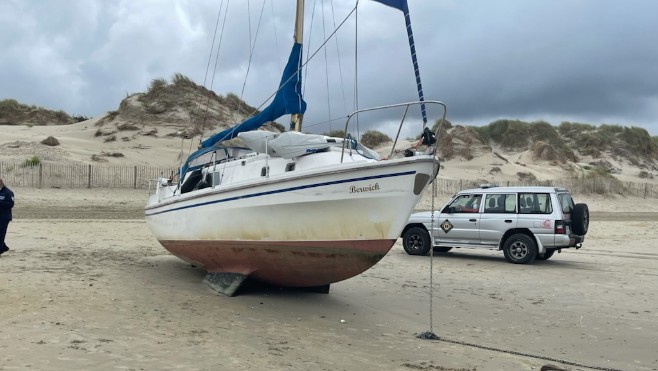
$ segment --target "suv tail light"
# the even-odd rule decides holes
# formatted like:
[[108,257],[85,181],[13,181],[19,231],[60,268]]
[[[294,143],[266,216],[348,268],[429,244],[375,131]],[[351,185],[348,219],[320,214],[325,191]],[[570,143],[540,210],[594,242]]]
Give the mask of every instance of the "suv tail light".
[[567,232],[567,224],[565,220],[556,220],[555,223],[555,234],[566,234]]

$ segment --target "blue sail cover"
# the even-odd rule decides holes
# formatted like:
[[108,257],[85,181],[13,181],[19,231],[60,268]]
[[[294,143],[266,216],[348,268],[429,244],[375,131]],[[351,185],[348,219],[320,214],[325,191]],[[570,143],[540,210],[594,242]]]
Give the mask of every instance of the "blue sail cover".
[[181,171],[180,175],[183,176],[188,169],[190,161],[212,150],[214,145],[222,141],[233,139],[241,132],[254,130],[268,122],[273,121],[286,114],[303,114],[306,109],[306,102],[303,100],[301,92],[301,66],[302,44],[296,42],[292,48],[289,58],[284,70],[279,87],[271,104],[256,115],[233,127],[220,132],[212,136],[201,142],[200,149],[193,153],[189,156]]
[[400,10],[405,14],[409,12],[408,9],[407,0],[373,0],[383,4],[396,8]]

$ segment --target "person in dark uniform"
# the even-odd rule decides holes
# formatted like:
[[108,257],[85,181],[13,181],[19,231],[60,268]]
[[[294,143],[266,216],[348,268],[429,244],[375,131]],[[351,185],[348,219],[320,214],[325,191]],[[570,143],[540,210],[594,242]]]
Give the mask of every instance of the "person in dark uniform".
[[[416,150],[422,146],[428,146],[427,150],[435,148],[429,147],[435,143],[436,143],[436,139],[435,134],[431,131],[429,127],[425,127],[420,137],[419,141],[412,146],[413,150],[409,149],[405,150],[404,155],[405,157],[409,157],[414,156],[414,150]],[[426,153],[428,154],[434,154],[433,153]]]
[[9,247],[6,245],[5,240],[7,229],[9,223],[12,219],[12,214],[11,210],[14,205],[14,195],[12,191],[4,185],[3,181],[0,177],[0,255],[5,252],[9,250]]

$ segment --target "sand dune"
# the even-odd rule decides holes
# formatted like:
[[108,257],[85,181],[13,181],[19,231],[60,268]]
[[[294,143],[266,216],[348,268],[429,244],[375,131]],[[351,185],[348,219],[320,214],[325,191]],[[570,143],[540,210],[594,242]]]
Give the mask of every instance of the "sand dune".
[[[198,146],[198,137],[191,140],[183,140],[169,135],[176,132],[174,127],[146,124],[139,130],[120,130],[96,126],[100,117],[71,125],[55,126],[3,126],[0,136],[0,160],[9,160],[22,161],[35,155],[46,161],[93,163],[92,155],[100,156],[105,153],[121,153],[122,157],[103,156],[102,159],[114,164],[149,165],[161,167],[175,167],[180,164],[181,152],[185,156]],[[583,172],[589,162],[596,160],[587,156],[581,156],[579,163],[559,163],[534,159],[530,151],[506,151],[494,146],[490,152],[478,152],[470,161],[459,157],[443,162],[440,177],[455,179],[470,179],[485,182],[503,182],[509,180],[519,180],[520,174],[542,180],[568,178]],[[618,157],[602,155],[599,160],[608,162],[619,171],[613,176],[622,181],[658,183],[658,176],[653,179],[638,177],[642,169]],[[49,136],[54,136],[61,145],[50,147],[39,143]],[[376,149],[384,156],[389,156],[391,143]],[[397,149],[410,148],[412,141],[402,140],[397,143]],[[116,140],[107,142],[109,129]],[[154,130],[158,133],[151,135],[144,135]],[[104,135],[96,134],[102,128]]]

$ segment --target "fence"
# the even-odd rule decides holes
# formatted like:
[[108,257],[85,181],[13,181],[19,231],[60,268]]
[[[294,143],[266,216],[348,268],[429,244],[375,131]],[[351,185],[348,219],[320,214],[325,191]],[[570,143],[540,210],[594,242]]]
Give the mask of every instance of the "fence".
[[[614,178],[598,177],[594,178],[567,178],[542,181],[509,181],[493,182],[499,186],[539,186],[564,187],[571,191],[574,195],[607,194],[617,194],[627,196],[646,198],[658,198],[658,184],[621,181]],[[437,192],[440,194],[454,194],[461,190],[472,188],[477,188],[483,185],[481,181],[451,179],[445,179],[439,178],[437,181]]]
[[[175,169],[162,167],[98,164],[65,164],[44,162],[36,165],[30,165],[26,163],[0,161],[0,175],[8,185],[14,186],[46,188],[54,187],[65,188],[148,188],[148,179],[154,179],[163,175],[168,176]],[[568,178],[545,181],[502,181],[495,184],[502,186],[558,186],[565,187],[575,194],[618,194],[628,196],[648,198],[658,198],[658,184],[629,182],[625,182],[612,178],[598,177],[596,178]],[[481,182],[465,180],[437,178],[437,191],[441,194],[453,194],[464,189],[480,187]]]
[[163,175],[166,176],[170,175],[173,169],[164,167],[99,164],[65,164],[44,162],[37,164],[31,164],[24,162],[14,162],[0,161],[0,175],[8,185],[22,187],[49,188],[53,187],[60,188],[148,188],[148,179],[154,179]]

